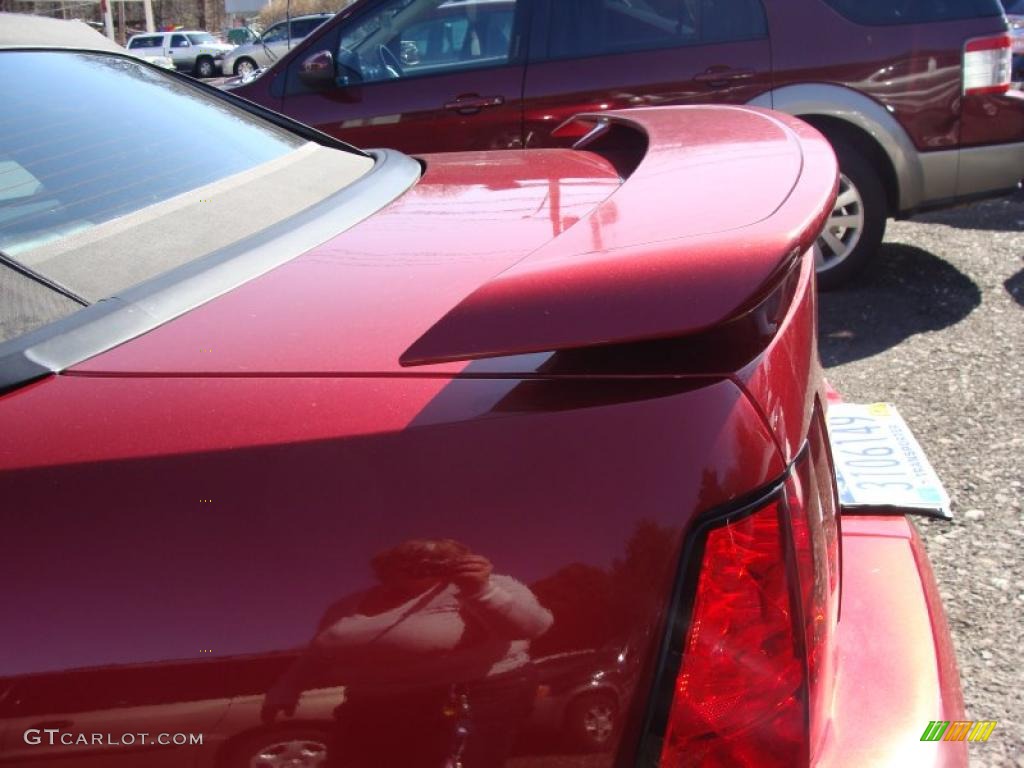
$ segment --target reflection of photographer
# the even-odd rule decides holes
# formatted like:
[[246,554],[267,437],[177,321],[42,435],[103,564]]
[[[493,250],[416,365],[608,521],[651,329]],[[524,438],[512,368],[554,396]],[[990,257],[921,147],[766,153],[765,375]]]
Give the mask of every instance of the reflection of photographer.
[[345,702],[336,709],[337,731],[330,758],[330,765],[375,768],[394,766],[433,768],[458,761],[467,768],[496,768],[503,763],[518,723],[527,715],[533,691],[528,656],[529,641],[546,631],[553,619],[528,588],[511,577],[492,574],[491,562],[453,540],[412,540],[376,555],[371,564],[380,583],[366,591],[340,600],[327,610],[308,649],[267,694],[262,713],[265,722],[272,722],[280,711],[292,715],[301,693],[326,676],[345,685]]

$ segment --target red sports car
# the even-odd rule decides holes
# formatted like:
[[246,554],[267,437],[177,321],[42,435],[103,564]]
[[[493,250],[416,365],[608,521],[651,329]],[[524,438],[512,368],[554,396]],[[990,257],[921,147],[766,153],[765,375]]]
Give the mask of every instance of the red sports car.
[[[930,722],[963,719],[953,648],[925,553],[894,496],[875,501],[872,515],[842,512],[826,422],[829,397],[817,353],[813,246],[837,193],[837,162],[822,135],[794,118],[746,107],[681,107],[579,116],[561,130],[580,137],[573,149],[410,156],[386,150],[361,151],[206,86],[116,53],[19,47],[8,42],[0,60],[0,765],[123,768],[168,766],[406,768],[965,765],[966,743],[921,741]],[[855,414],[831,426],[849,440],[876,436]],[[873,446],[854,453],[868,475],[887,465]]]

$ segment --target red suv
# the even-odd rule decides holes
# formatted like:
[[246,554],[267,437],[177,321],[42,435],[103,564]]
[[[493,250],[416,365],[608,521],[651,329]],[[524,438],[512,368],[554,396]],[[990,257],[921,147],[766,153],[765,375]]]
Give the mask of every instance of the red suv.
[[550,146],[561,144],[551,130],[576,112],[643,106],[708,102],[765,105],[802,117],[827,135],[839,155],[843,177],[838,203],[820,242],[819,282],[828,288],[843,282],[865,263],[882,240],[886,218],[1014,189],[1024,174],[1024,94],[1010,90],[1010,42],[1000,0],[809,0],[763,3],[759,0],[357,0],[267,72],[235,89],[236,93],[358,145],[395,147],[410,152]]

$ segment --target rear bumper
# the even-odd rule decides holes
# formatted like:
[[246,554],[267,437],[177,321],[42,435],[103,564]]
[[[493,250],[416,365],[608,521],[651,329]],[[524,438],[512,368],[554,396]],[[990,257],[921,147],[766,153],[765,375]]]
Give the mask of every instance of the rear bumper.
[[836,688],[831,730],[815,763],[820,768],[861,768],[914,766],[918,768],[968,766],[968,745],[964,742],[924,742],[920,740],[930,720],[964,720],[964,708],[953,646],[931,568],[916,531],[905,516],[842,516],[843,585],[841,615],[837,637],[838,650]]
[[959,168],[957,179],[957,197],[966,197],[1015,187],[1024,177],[1024,141],[1015,143],[960,149]]
[[[901,218],[923,211],[958,205],[966,202],[1011,193],[1024,177],[1024,141],[944,151],[920,153],[919,160],[923,180],[922,195],[910,207],[900,211]],[[1024,99],[1024,92],[1019,98]]]

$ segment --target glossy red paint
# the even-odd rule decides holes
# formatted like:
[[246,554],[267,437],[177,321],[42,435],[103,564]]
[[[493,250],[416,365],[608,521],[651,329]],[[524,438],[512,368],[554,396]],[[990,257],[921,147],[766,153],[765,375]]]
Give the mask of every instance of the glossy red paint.
[[[592,312],[598,332],[564,332],[533,317],[516,339],[496,325],[502,352],[550,346],[534,354],[403,368],[400,357],[462,301],[559,244],[601,273],[602,249],[640,244],[628,224],[671,238],[673,217],[649,218],[643,206],[665,206],[645,188],[643,161],[623,183],[614,153],[555,151],[428,156],[423,180],[383,211],[303,256],[147,334],[61,373],[0,397],[0,492],[3,536],[0,563],[0,765],[81,768],[241,767],[268,744],[324,743],[378,767],[435,768],[455,749],[453,719],[469,727],[467,768],[509,766],[540,768],[556,758],[593,766],[635,766],[653,697],[673,681],[657,674],[659,654],[675,615],[684,547],[704,517],[776,485],[807,440],[814,405],[827,397],[814,342],[813,257],[801,235],[830,203],[835,163],[812,130],[730,108],[718,113],[720,133],[778,177],[738,220],[736,211],[674,224],[694,241],[732,224],[761,236],[759,245],[732,255],[721,238],[714,254],[671,262],[678,282],[701,275],[699,294],[674,285],[661,295],[683,318],[660,333],[638,322],[652,303],[667,272],[628,276],[636,302],[617,318],[629,332],[613,336]],[[884,585],[914,623],[896,625],[886,602],[877,618],[896,647],[919,656],[903,673],[923,696],[892,720],[906,725],[934,703],[933,719],[957,709],[948,635],[917,543],[890,537],[858,561],[895,564]],[[844,552],[854,597],[844,596],[832,738],[865,756],[891,761],[907,736],[890,729],[880,747],[866,741],[864,694],[847,687],[871,662],[856,656],[877,619],[856,590],[877,588],[871,571],[858,572]],[[581,759],[550,738],[579,707],[550,708],[552,691],[588,689],[598,673],[610,680],[616,728],[594,754]],[[49,746],[25,742],[25,730],[47,728],[73,733],[200,732],[203,746],[79,744]],[[657,130],[661,112],[649,114],[650,153],[680,186],[713,181],[687,164],[682,136]],[[562,287],[551,308],[600,300],[586,274],[560,267],[548,273]],[[459,556],[401,567],[424,541]],[[448,618],[407,634],[394,627],[421,612]],[[588,659],[566,679],[551,671],[567,658]],[[581,351],[556,346],[610,339],[625,342]],[[491,330],[479,305],[476,332],[485,340]],[[602,211],[623,193],[618,221]],[[895,690],[885,689],[885,701],[901,706]]]
[[[426,170],[420,181],[401,198],[337,238],[165,326],[76,367],[76,372],[300,374],[402,373],[399,357],[450,309],[477,288],[590,215],[596,206],[619,188],[621,180],[608,162],[596,155],[557,150],[528,157],[520,153],[457,153],[425,158]],[[531,372],[516,360],[505,360],[489,371]],[[465,366],[461,364],[425,368],[422,373],[453,374]]]
[[[682,110],[635,110],[625,114],[646,133],[652,150],[622,185],[610,165],[597,154],[550,149],[528,162],[521,153],[459,154],[426,157],[427,170],[420,184],[385,210],[317,249],[133,342],[77,366],[75,372],[362,373],[399,373],[404,365],[504,355],[478,371],[528,373],[537,365],[508,355],[688,334],[717,325],[759,300],[815,238],[834,193],[836,173],[833,151],[817,132],[795,119],[746,108],[691,108]],[[695,214],[683,222],[663,215],[664,175],[689,179],[672,197]],[[451,374],[464,366],[441,365],[425,371]],[[746,185],[750,172],[766,178],[764,185]],[[726,208],[714,203],[722,194],[738,204]],[[426,219],[446,225],[423,229]],[[337,334],[323,334],[323,327],[340,329]]]
[[864,517],[845,515],[842,521],[843,571],[842,617],[837,636],[838,664],[833,728],[817,763],[824,768],[878,766],[967,767],[969,746],[964,742],[920,742],[921,735],[930,720],[965,720],[955,653],[930,565],[917,532],[904,516]]
[[[807,258],[800,266],[801,273],[794,289],[795,295],[783,323],[784,332],[777,334],[759,355],[737,372],[736,379],[761,410],[778,441],[779,449],[788,462],[795,459],[806,438],[816,401],[825,404],[828,399],[817,349],[817,297],[809,272],[813,270]],[[822,382],[817,386],[807,387],[802,382]]]
[[[527,147],[555,146],[560,142],[551,134],[554,127],[578,112],[689,104],[744,104],[772,88],[771,46],[766,38],[746,41],[648,51],[627,52],[612,56],[594,56],[583,59],[540,60],[529,63],[523,88],[523,144]],[[707,72],[723,71],[723,81],[708,81]],[[742,77],[729,81],[728,75],[742,72]]]
[[[799,23],[792,18],[793,10],[776,3],[765,3],[772,23],[775,88],[811,81],[836,84],[859,91],[883,106],[899,121],[918,150],[928,151],[1004,141],[1021,141],[1024,133],[1012,131],[1014,121],[1024,115],[1024,109],[1014,118],[1012,109],[995,119],[976,120],[974,110],[989,97],[962,98],[963,47],[969,38],[1003,32],[999,18],[968,19],[950,23],[915,25],[910,35],[906,26],[862,26],[850,22],[821,2],[801,3]],[[961,138],[961,130],[971,127]]]
[[[693,515],[776,477],[783,467],[757,414],[730,382],[575,382],[437,378],[97,377],[59,376],[3,399],[5,443],[0,474],[5,510],[3,580],[20,588],[3,592],[3,684],[26,692],[3,703],[4,760],[13,765],[40,753],[19,741],[25,728],[57,719],[73,730],[202,731],[208,746],[141,755],[116,748],[83,750],[77,765],[178,765],[194,756],[208,766],[222,744],[263,728],[258,717],[264,696],[313,636],[317,623],[335,600],[373,585],[369,561],[374,554],[412,538],[454,538],[491,560],[496,572],[530,586],[555,613],[551,634],[535,645],[535,661],[557,653],[590,651],[610,643],[648,658],[657,642],[681,537]],[[333,679],[313,679],[295,720],[328,728],[340,694]],[[526,735],[522,748],[538,762],[553,748]],[[643,693],[623,693],[624,709],[643,710]],[[51,749],[39,765],[73,754]],[[616,742],[596,764],[611,765]],[[93,680],[88,690],[76,690],[77,679]],[[422,765],[409,753],[405,765]],[[443,656],[435,673],[444,679]]]
[[[412,152],[557,146],[552,130],[573,114],[587,111],[700,103],[746,103],[771,90],[793,85],[833,85],[865,94],[895,117],[917,149],[924,152],[1023,140],[1024,103],[1004,95],[962,97],[962,54],[967,39],[1006,32],[1006,23],[999,16],[912,25],[868,26],[851,22],[821,0],[806,0],[794,4],[764,3],[768,34],[748,39],[584,57],[554,58],[547,54],[549,2],[519,0],[523,9],[516,24],[517,48],[507,65],[319,90],[304,87],[297,77],[302,61],[319,50],[337,51],[339,35],[364,13],[372,10],[380,0],[359,0],[296,47],[264,76],[234,89],[237,94],[362,146],[389,146]],[[444,107],[461,97],[500,98],[501,104],[464,113]]]
[[[620,190],[596,207],[582,224],[537,250],[471,294],[402,355],[405,364],[562,349],[686,335],[717,326],[758,301],[816,239],[831,208],[839,177],[833,150],[821,135],[796,119],[738,107],[690,108],[652,109],[588,116],[587,120],[640,125],[651,148]],[[691,213],[684,222],[665,215],[666,178],[686,179],[671,195],[673,205]],[[731,199],[731,206],[718,205],[720,199]],[[578,288],[566,295],[565,284]],[[750,186],[750,176],[763,180]]]

